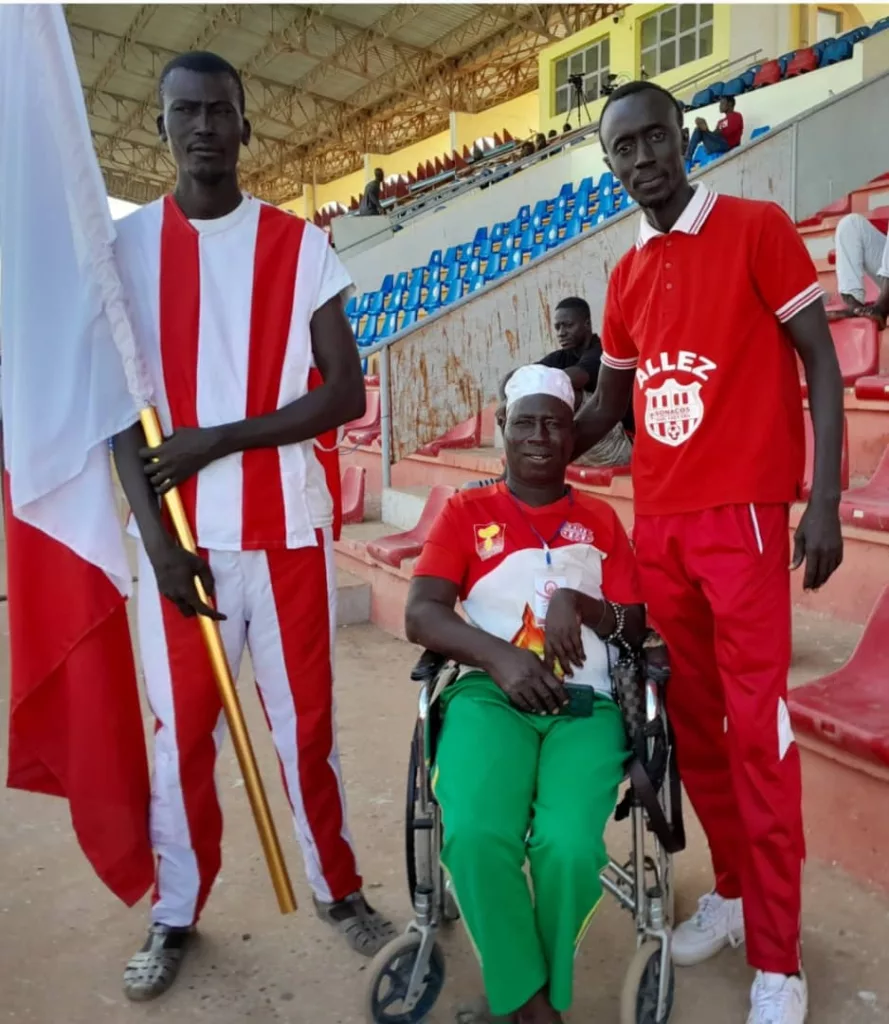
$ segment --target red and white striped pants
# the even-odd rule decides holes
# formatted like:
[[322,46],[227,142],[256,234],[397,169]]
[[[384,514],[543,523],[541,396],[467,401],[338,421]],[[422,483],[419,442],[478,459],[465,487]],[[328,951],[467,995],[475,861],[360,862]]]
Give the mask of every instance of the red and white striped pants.
[[[333,642],[336,618],[336,586],[331,533],[318,531],[318,547],[287,550],[208,552],[215,580],[217,606],[228,618],[219,625],[232,673],[238,673],[245,645],[249,650],[258,689],[276,747],[309,882],[320,900],[339,900],[362,887],[346,822],[344,795],[333,720]],[[197,921],[221,865],[222,818],[215,782],[215,764],[225,728],[222,707],[197,620],[185,618],[159,594],[153,572],[143,548],[139,568],[139,638],[148,699],[156,719],[151,812],[151,838],[158,859],[153,921],[173,926],[188,926]]]

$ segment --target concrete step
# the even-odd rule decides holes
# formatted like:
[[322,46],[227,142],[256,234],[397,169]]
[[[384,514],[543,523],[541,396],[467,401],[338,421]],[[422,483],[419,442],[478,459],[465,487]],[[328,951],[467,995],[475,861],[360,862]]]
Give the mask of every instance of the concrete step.
[[431,489],[429,486],[418,485],[398,488],[384,488],[382,492],[381,515],[383,522],[390,524],[400,530],[407,531],[413,529],[418,523]]
[[371,609],[371,584],[357,576],[337,567],[336,573],[337,585],[337,627],[349,626],[369,622]]

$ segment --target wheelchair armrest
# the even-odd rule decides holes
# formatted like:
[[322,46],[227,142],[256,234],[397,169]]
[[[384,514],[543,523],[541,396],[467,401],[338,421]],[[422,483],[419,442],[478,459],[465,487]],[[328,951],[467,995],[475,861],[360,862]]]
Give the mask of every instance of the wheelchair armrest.
[[430,683],[435,678],[447,662],[447,658],[433,651],[425,650],[411,671],[411,680],[420,683]]

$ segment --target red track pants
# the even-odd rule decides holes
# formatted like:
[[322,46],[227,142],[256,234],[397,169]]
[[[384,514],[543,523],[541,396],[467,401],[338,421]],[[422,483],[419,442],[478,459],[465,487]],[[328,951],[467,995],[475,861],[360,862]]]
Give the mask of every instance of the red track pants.
[[708,837],[718,893],[727,898],[743,897],[749,964],[764,971],[790,974],[799,971],[801,879],[805,850],[802,822],[800,759],[792,735],[786,701],[791,649],[791,610],[789,576],[788,509],[779,505],[735,505],[680,515],[636,517],[634,539],[643,589],[650,615],[669,647],[673,670],[666,700],[676,734],[678,760],[685,788]]

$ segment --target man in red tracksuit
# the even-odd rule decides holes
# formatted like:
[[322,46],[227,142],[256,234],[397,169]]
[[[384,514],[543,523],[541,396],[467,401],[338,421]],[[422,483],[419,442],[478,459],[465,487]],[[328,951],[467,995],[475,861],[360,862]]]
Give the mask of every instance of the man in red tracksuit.
[[813,491],[796,533],[793,568],[805,564],[805,588],[820,588],[842,561],[842,539],[838,515],[843,414],[842,383],[812,261],[788,216],[775,204],[720,196],[686,179],[682,148],[682,110],[670,94],[649,82],[634,82],[613,92],[600,119],[600,135],[608,164],[643,212],[636,244],[618,263],[609,280],[602,335],[603,355],[597,393],[579,415],[579,453],[599,440],[634,402],[637,433],[633,466],[636,551],[643,591],[651,617],[669,645],[674,670],[668,697],[684,784],[709,839],[716,881],[694,917],[675,930],[673,952],[677,964],[694,964],[746,938],[749,962],[757,969],[748,1024],[802,1024],[807,1014],[807,990],[799,959],[801,878],[804,855],[800,767],[786,703],[791,647],[789,505],[798,498],[804,460],[803,411],[796,354],[805,366],[816,440]]

